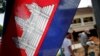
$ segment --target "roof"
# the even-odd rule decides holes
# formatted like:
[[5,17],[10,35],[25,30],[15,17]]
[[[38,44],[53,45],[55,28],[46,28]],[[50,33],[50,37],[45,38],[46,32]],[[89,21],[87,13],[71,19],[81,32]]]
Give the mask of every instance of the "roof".
[[76,14],[77,15],[89,14],[93,14],[93,10],[92,7],[88,7],[84,8],[78,8]]

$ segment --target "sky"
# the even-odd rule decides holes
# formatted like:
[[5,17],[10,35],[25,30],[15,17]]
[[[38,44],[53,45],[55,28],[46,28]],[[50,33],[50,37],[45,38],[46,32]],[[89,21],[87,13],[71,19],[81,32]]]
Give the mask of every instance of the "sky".
[[3,25],[4,15],[4,13],[0,14],[0,25]]
[[[78,8],[87,7],[92,6],[91,1],[92,0],[81,0],[79,5]],[[4,13],[0,14],[0,25],[3,25],[4,15]]]
[[78,8],[87,7],[92,6],[91,0],[81,0],[79,5]]

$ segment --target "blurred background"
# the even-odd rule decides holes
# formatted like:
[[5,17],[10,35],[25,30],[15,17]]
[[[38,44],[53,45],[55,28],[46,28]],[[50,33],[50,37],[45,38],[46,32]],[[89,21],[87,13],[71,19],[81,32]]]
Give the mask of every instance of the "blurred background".
[[[99,56],[100,54],[100,49],[99,51],[100,47],[100,43],[98,38],[96,25],[96,21],[93,10],[91,0],[81,0],[80,4],[79,4],[78,8],[74,17],[71,26],[70,24],[69,32],[71,33],[72,39],[71,38],[72,43],[72,47],[75,54],[75,56],[85,56],[84,53],[86,51],[84,51],[82,46],[80,46],[79,36],[79,32],[80,33],[84,31],[86,31],[90,33],[88,36],[89,39],[88,40],[89,43],[93,43],[93,45],[89,45],[88,50],[88,56],[89,56],[89,53],[94,52],[95,54],[95,56]],[[2,32],[4,19],[6,4],[6,0],[0,0],[0,43],[1,41]],[[60,54],[56,55],[59,56],[59,55]]]

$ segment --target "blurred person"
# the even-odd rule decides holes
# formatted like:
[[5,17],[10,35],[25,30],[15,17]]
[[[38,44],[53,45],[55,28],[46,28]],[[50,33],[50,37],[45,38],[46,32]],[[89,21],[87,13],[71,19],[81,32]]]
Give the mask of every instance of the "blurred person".
[[63,56],[75,56],[74,53],[71,48],[72,43],[71,42],[71,34],[69,32],[68,34],[65,38],[63,42],[62,47],[64,54]]
[[91,34],[91,36],[98,37],[97,31],[97,27],[98,26],[94,25],[94,29],[92,29],[90,30]]
[[72,33],[74,42],[77,42],[78,40],[78,34],[74,29]]
[[87,43],[88,41],[88,37],[86,33],[87,32],[82,31],[84,32],[79,33],[79,40],[83,47],[85,52],[85,56],[88,56],[88,47]]

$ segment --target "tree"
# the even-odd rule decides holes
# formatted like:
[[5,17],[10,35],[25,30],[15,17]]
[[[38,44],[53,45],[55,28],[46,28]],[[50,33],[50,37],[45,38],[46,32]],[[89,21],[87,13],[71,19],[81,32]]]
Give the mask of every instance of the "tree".
[[0,35],[1,37],[3,27],[0,25]]

